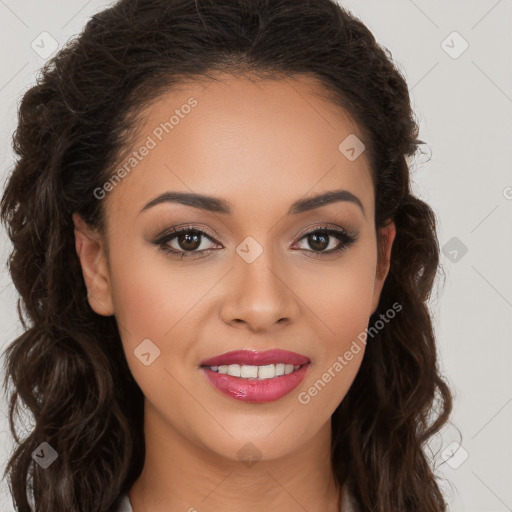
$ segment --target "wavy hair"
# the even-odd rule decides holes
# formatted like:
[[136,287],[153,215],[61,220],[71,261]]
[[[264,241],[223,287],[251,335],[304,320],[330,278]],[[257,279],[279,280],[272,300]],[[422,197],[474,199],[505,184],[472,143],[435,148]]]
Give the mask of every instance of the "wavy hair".
[[[388,49],[378,44],[364,23],[332,0],[122,0],[100,12],[42,68],[36,84],[26,91],[18,109],[18,121],[12,144],[16,156],[0,204],[0,217],[14,246],[7,264],[19,297],[17,311],[25,331],[5,349],[5,391],[11,379],[13,386],[9,401],[9,425],[17,444],[5,471],[17,511],[29,512],[32,501],[39,512],[110,511],[119,495],[129,490],[141,472],[145,455],[143,428],[143,395],[127,365],[115,316],[103,317],[91,310],[75,245],[72,215],[75,211],[103,234],[105,211],[93,191],[106,182],[135,134],[140,108],[188,80],[215,79],[215,72],[255,75],[265,78],[306,77],[317,79],[334,104],[347,110],[363,132],[375,188],[375,228],[393,219],[397,231],[391,255],[390,268],[372,324],[397,301],[404,309],[368,342],[361,367],[347,395],[332,415],[332,469],[338,484],[347,483],[363,512],[439,512],[447,509],[433,466],[425,454],[425,444],[449,420],[453,398],[438,366],[436,341],[427,302],[440,264],[434,211],[411,192],[409,161],[421,144],[406,82]],[[43,469],[34,463],[32,453],[45,441],[58,453],[59,463]],[[21,402],[35,418],[34,428],[20,440],[14,423]]]

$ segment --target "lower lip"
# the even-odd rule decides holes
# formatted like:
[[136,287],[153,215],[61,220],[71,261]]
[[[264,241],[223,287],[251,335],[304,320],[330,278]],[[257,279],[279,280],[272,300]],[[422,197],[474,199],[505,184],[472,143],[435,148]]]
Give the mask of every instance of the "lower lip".
[[304,379],[310,363],[306,363],[297,370],[287,375],[283,375],[273,378],[260,380],[253,378],[241,378],[213,371],[206,367],[201,367],[202,372],[205,376],[211,385],[226,395],[237,400],[252,403],[265,403],[275,401],[285,396],[298,386]]

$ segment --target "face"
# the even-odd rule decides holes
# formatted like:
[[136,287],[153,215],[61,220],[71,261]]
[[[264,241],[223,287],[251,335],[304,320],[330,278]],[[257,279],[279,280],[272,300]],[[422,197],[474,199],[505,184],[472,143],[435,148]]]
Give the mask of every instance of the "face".
[[[99,314],[116,316],[129,366],[145,397],[147,418],[160,433],[172,432],[210,453],[236,460],[241,447],[251,442],[263,459],[275,459],[300,449],[326,429],[331,415],[351,387],[364,355],[364,343],[358,342],[360,349],[341,369],[336,365],[368,325],[370,315],[375,311],[388,269],[391,246],[395,232],[392,224],[382,230],[385,257],[378,260],[373,183],[365,153],[352,160],[338,146],[349,136],[364,137],[345,112],[321,97],[319,85],[305,80],[252,81],[227,77],[206,87],[197,83],[167,94],[143,111],[144,124],[130,153],[136,155],[119,182],[107,185],[104,198],[107,214],[107,232],[104,239],[92,231],[75,215],[77,248],[89,294],[90,306]],[[269,351],[275,348],[303,356],[306,364],[283,353],[255,365],[237,355],[214,366],[241,365],[228,367],[229,377],[200,366],[206,360],[231,351]],[[261,377],[273,369],[269,364],[293,364],[294,373],[257,381],[235,376],[244,365],[249,376],[256,365]],[[190,197],[181,202],[167,194],[194,194],[213,198],[200,203]],[[331,191],[344,191],[331,201],[304,202]]]

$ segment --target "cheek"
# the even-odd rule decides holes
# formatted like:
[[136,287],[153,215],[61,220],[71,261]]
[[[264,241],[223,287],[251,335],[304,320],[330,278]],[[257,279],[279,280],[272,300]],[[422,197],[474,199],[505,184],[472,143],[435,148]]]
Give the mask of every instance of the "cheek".
[[[112,253],[112,292],[114,301],[116,318],[119,324],[125,327],[133,338],[149,338],[162,339],[208,289],[208,282],[200,281],[193,277],[195,271],[180,268],[178,263],[166,264],[165,258],[160,254],[146,248],[138,251],[126,248]],[[189,285],[194,281],[194,286]]]
[[[318,421],[332,414],[348,392],[358,372],[365,353],[365,332],[370,317],[374,283],[374,261],[370,258],[363,258],[358,254],[353,254],[334,270],[325,275],[316,274],[316,279],[308,285],[311,289],[310,302],[313,313],[310,319],[318,325],[318,342],[322,348],[316,352],[316,360],[310,376],[297,395],[298,401],[312,417],[318,416]],[[311,415],[312,410],[318,411]]]
[[[197,316],[208,301],[200,300],[206,296],[214,281],[210,273],[193,265],[186,267],[166,260],[165,256],[146,247],[139,250],[118,245],[111,251],[112,285],[115,313],[128,363],[134,377],[146,396],[151,396],[152,392],[161,393],[163,381],[172,387],[178,384],[165,372],[172,368],[173,373],[182,373],[188,376],[193,366],[191,361],[195,361],[192,354],[196,347],[190,340],[196,338],[201,325]],[[144,360],[154,361],[145,367]]]
[[303,292],[304,296],[309,297],[308,304],[323,325],[326,334],[341,342],[350,340],[366,327],[371,313],[375,279],[375,264],[376,258],[372,257],[371,246],[364,249],[348,253],[336,264],[310,274],[308,278],[301,277]]
[[[146,249],[138,251],[118,246],[116,250],[111,250],[112,286],[116,320],[118,324],[130,371],[147,399],[153,405],[172,396],[173,405],[187,407],[192,405],[186,397],[176,392],[182,388],[173,376],[177,371],[172,361],[186,361],[190,348],[186,334],[193,328],[193,314],[189,313],[201,296],[205,294],[209,286],[207,282],[193,287],[189,286],[191,277],[187,273],[172,267],[160,255]],[[187,374],[188,370],[179,366],[179,370]]]

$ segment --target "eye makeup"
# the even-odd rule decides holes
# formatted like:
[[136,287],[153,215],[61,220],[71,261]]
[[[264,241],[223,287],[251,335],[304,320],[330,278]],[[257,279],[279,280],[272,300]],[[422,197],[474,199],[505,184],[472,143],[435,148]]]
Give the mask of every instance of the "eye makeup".
[[[171,228],[151,242],[172,258],[183,260],[188,259],[200,259],[208,257],[213,251],[223,249],[222,245],[216,240],[215,236],[205,229],[192,225],[184,225]],[[346,250],[357,242],[358,234],[352,230],[348,231],[338,226],[330,225],[323,225],[310,230],[300,235],[298,241],[294,243],[294,246],[304,240],[313,248],[294,249],[310,253],[309,257],[320,258],[332,255]],[[339,241],[336,245],[325,251],[332,243],[333,239]],[[213,244],[221,247],[211,248],[204,247],[206,241],[206,245]]]

